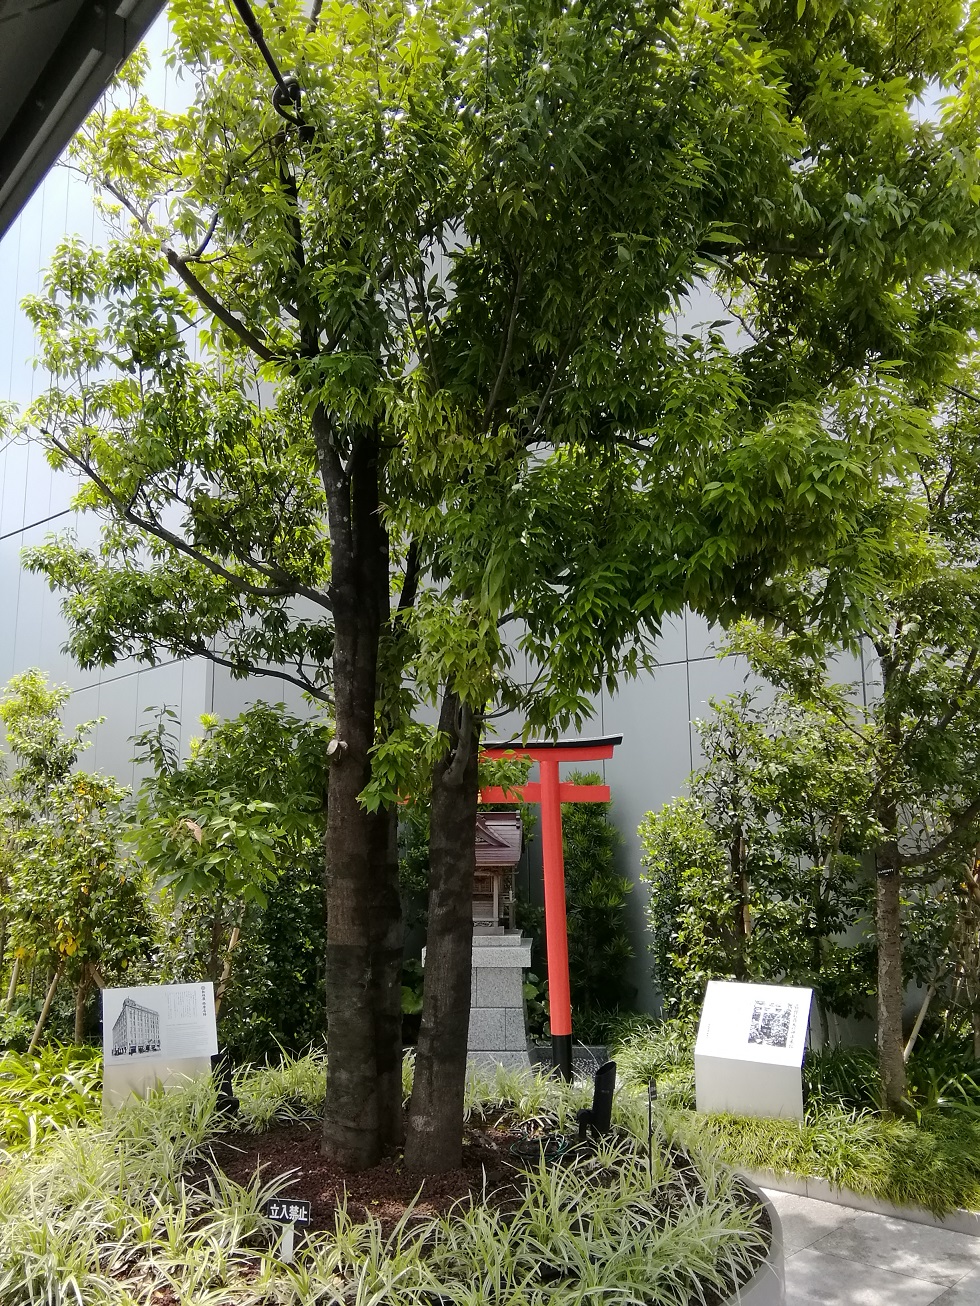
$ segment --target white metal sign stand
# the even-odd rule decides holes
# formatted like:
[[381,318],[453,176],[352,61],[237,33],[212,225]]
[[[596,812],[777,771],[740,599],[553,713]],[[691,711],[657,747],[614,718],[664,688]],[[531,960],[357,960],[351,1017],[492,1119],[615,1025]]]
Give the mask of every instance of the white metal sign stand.
[[801,1119],[803,1115],[802,1070],[812,999],[811,988],[710,981],[704,1002],[695,1051],[697,1110],[706,1112]]

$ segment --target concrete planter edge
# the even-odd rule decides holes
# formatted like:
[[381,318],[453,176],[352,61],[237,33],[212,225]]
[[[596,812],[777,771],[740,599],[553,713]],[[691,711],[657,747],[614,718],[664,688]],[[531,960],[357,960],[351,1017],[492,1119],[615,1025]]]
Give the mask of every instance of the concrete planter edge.
[[738,1169],[740,1173],[756,1186],[815,1199],[858,1210],[870,1212],[980,1238],[980,1212],[959,1209],[939,1217],[924,1208],[898,1205],[832,1185],[828,1180],[812,1177],[806,1178],[788,1173]]
[[785,1306],[785,1268],[783,1240],[781,1223],[776,1208],[761,1189],[755,1176],[739,1170],[738,1175],[752,1191],[768,1213],[772,1229],[772,1241],[765,1261],[748,1282],[726,1299],[725,1306]]

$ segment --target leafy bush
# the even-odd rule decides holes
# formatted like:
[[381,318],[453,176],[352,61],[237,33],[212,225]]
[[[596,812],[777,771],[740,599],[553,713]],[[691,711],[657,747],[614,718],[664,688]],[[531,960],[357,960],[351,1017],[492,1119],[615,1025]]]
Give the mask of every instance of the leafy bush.
[[257,704],[231,721],[204,718],[205,736],[193,742],[190,757],[182,761],[170,731],[173,714],[165,710],[137,740],[138,753],[153,769],[141,786],[130,837],[158,887],[162,941],[157,980],[182,982],[205,978],[215,983],[221,1045],[238,1060],[260,1060],[284,1048],[295,1052],[322,1037],[325,1025],[323,966],[326,927],[323,878],[328,726],[323,720],[302,721],[279,705]]
[[12,1148],[36,1144],[49,1132],[84,1122],[96,1122],[101,1112],[102,1065],[98,1050],[48,1045],[29,1057],[9,1052],[0,1057],[0,1146]]
[[[907,1064],[909,1101],[920,1119],[935,1110],[945,1113],[980,1117],[980,1070],[974,1058],[971,1039],[934,1038],[917,1042]],[[804,1080],[806,1100],[810,1114],[828,1107],[864,1111],[881,1109],[881,1093],[875,1052],[871,1049],[835,1048],[808,1055],[804,1064]]]
[[15,1053],[23,1053],[27,1051],[37,1019],[22,1009],[9,1012],[0,1012],[0,1052],[7,1051]]
[[148,955],[152,939],[148,896],[140,867],[119,855],[119,838],[123,825],[121,805],[129,791],[110,778],[76,769],[92,722],[66,732],[58,715],[71,694],[65,686],[50,686],[41,672],[33,668],[11,679],[0,705],[8,746],[18,766],[0,787],[0,906],[12,953],[10,980],[15,994],[22,966],[35,965],[50,978],[31,1042],[38,1041],[62,979],[73,988],[73,1041],[82,1042],[88,1000],[97,984],[112,981]]
[[862,858],[878,834],[870,809],[868,772],[846,726],[817,704],[802,705],[784,694],[762,708],[747,693],[713,704],[714,717],[698,724],[706,763],[689,777],[690,794],[646,815],[639,828],[649,894],[647,912],[656,979],[669,1015],[692,1015],[699,1010],[708,979],[771,980],[814,987],[821,1014],[864,1015],[874,987],[874,945],[866,927],[873,905]]
[[916,1205],[941,1214],[957,1207],[980,1210],[980,1089],[966,1067],[967,1045],[922,1044],[912,1055],[908,1068],[917,1109],[915,1121],[895,1119],[878,1111],[880,1089],[873,1050],[841,1048],[808,1056],[804,1065],[806,1108],[804,1121],[699,1114],[694,1108],[693,1025],[669,1020],[652,1028],[627,1031],[613,1050],[622,1080],[640,1086],[655,1078],[660,1092],[659,1109],[671,1134],[685,1146],[719,1155],[736,1167],[818,1177],[859,1193],[899,1204]]

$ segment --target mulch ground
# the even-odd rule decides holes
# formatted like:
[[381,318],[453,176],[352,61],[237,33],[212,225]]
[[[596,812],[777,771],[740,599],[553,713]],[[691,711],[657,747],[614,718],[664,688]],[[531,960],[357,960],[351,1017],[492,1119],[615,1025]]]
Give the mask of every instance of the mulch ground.
[[464,1142],[462,1167],[434,1176],[422,1176],[407,1171],[400,1151],[370,1169],[352,1174],[320,1153],[320,1126],[298,1123],[274,1127],[261,1134],[228,1133],[213,1141],[209,1149],[216,1165],[232,1180],[247,1185],[259,1168],[264,1183],[288,1171],[296,1171],[282,1190],[284,1194],[312,1202],[310,1231],[333,1228],[338,1207],[346,1201],[348,1216],[361,1222],[374,1215],[388,1233],[411,1206],[414,1218],[428,1218],[446,1213],[456,1202],[474,1197],[486,1198],[499,1205],[516,1195],[522,1180],[510,1148],[522,1135],[501,1128],[467,1129]]

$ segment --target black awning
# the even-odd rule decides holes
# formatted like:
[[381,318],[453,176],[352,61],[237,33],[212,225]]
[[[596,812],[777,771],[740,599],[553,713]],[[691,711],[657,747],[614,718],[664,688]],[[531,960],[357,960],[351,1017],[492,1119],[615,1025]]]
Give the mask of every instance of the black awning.
[[103,92],[118,67],[135,48],[162,9],[163,0],[33,0],[0,0],[0,235],[1,239]]

